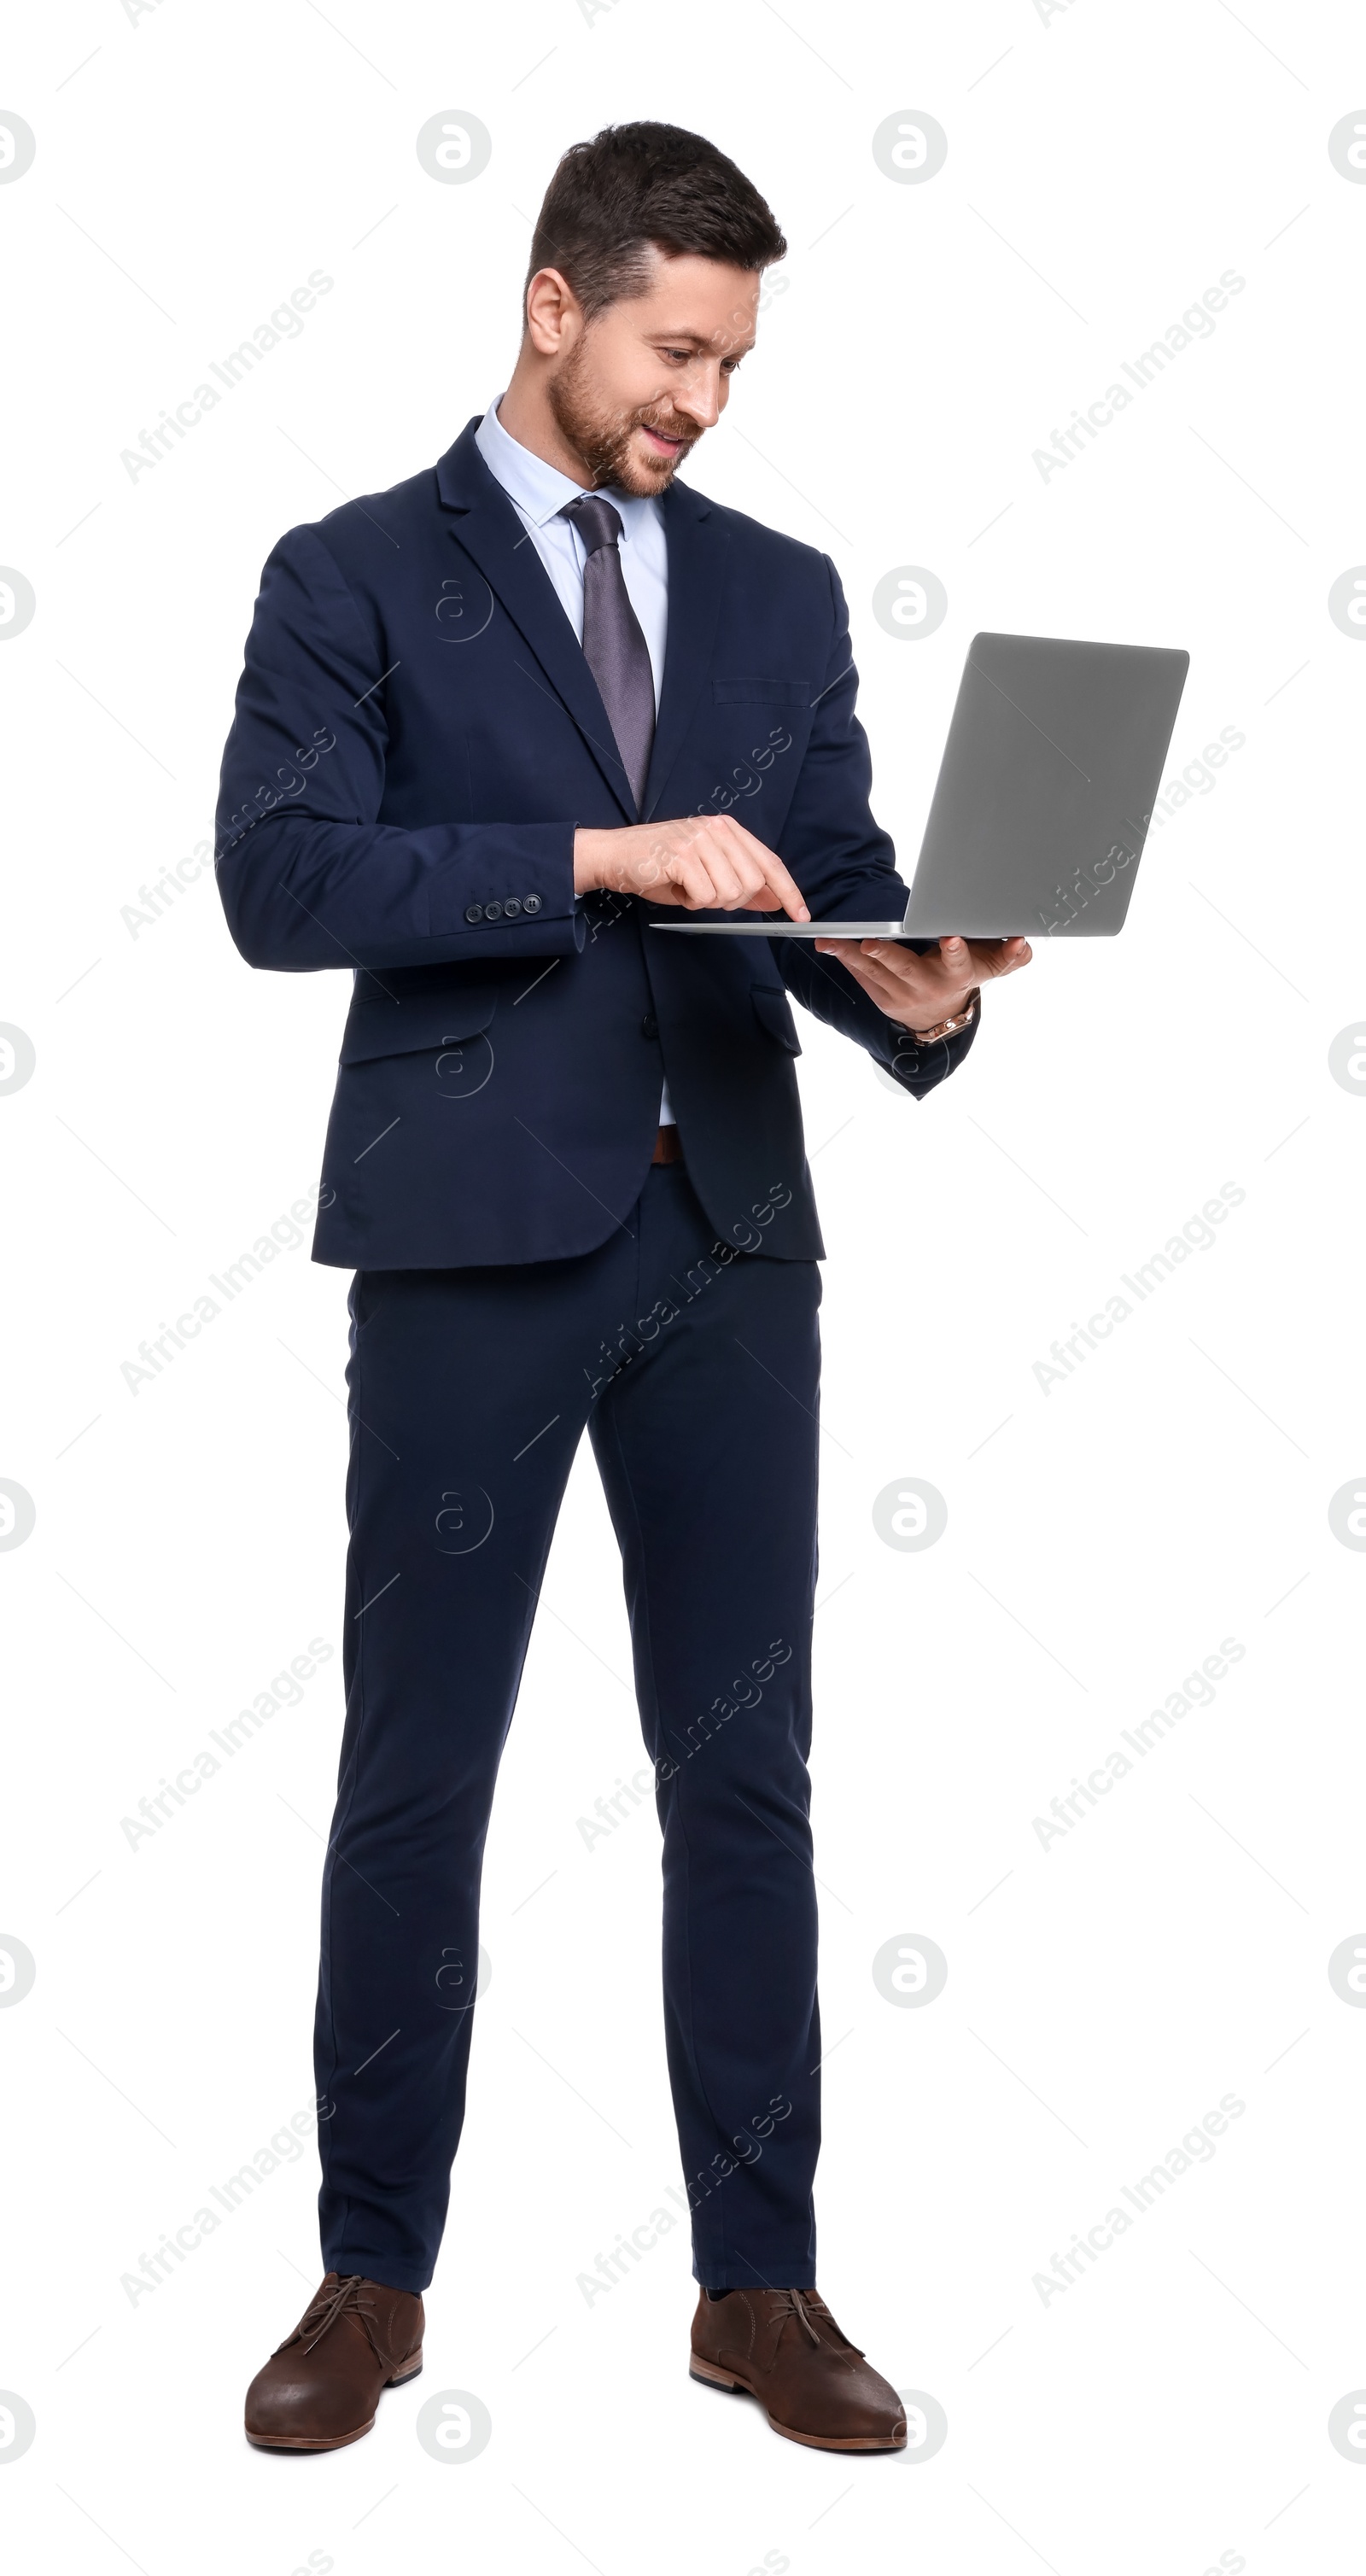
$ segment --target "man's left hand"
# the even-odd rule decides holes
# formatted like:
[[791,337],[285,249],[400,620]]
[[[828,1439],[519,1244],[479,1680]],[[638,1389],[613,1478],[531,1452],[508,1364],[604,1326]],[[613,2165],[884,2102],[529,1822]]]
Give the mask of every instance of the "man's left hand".
[[835,956],[889,1019],[910,1030],[927,1029],[962,1011],[973,988],[1029,964],[1033,951],[1025,937],[976,941],[947,935],[923,955],[904,942],[823,938],[813,943],[818,952]]

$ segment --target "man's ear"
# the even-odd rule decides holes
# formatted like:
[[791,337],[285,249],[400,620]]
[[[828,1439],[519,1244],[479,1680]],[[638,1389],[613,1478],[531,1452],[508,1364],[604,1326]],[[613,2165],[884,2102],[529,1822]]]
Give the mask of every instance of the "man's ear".
[[572,288],[561,272],[550,266],[536,271],[528,285],[525,301],[525,324],[526,332],[538,354],[545,357],[560,357],[584,327],[583,310]]

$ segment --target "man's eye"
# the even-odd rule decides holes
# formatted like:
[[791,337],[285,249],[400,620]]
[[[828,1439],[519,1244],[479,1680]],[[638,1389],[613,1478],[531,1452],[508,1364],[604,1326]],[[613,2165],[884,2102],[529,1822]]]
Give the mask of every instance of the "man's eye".
[[739,371],[742,361],[738,358],[733,358],[722,361],[722,372],[728,376]]

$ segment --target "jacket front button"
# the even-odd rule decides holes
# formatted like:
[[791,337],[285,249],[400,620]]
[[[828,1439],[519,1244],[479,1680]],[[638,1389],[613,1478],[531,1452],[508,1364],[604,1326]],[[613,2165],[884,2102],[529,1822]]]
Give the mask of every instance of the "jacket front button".
[[658,1021],[653,1013],[645,1015],[642,1021],[642,1033],[648,1039],[655,1039],[658,1034]]
[[495,921],[501,917],[503,908],[500,901],[495,900],[485,905],[484,910],[484,918],[489,921]]
[[484,916],[484,909],[482,905],[476,903],[467,906],[464,917],[467,923],[476,925]]

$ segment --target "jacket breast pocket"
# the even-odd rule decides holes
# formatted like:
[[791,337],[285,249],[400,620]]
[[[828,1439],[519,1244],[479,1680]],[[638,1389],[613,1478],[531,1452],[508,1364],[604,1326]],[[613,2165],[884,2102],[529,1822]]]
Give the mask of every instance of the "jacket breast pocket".
[[751,996],[755,1012],[767,1034],[791,1054],[800,1055],[802,1048],[785,991],[780,987],[756,985],[751,987]]
[[806,678],[742,677],[713,678],[712,685],[713,703],[721,705],[751,703],[806,708],[811,702],[811,682]]

